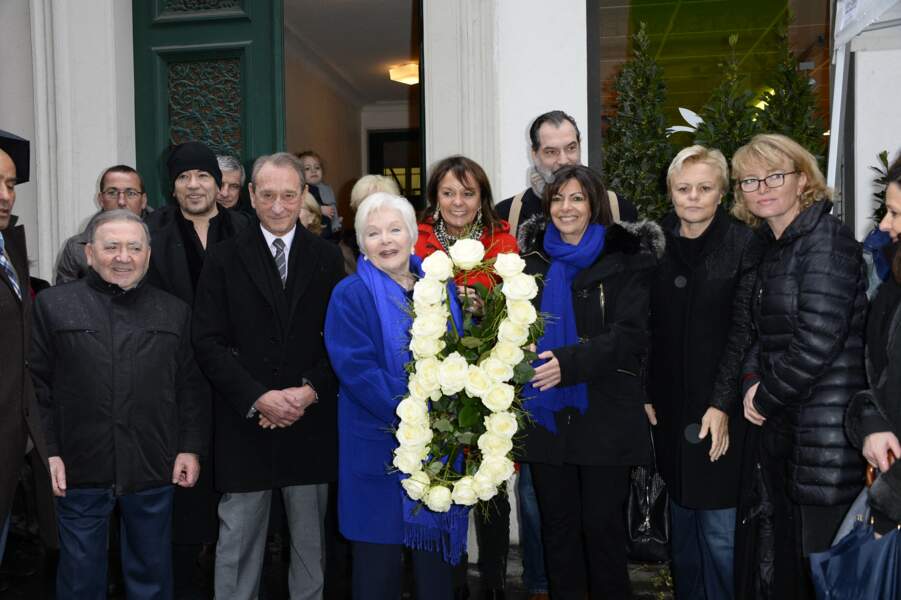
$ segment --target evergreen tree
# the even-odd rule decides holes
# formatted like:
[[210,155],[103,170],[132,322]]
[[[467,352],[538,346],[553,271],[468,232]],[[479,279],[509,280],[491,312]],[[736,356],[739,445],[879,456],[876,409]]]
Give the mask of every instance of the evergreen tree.
[[640,23],[639,31],[633,36],[633,58],[625,64],[615,83],[617,98],[616,115],[611,119],[605,142],[604,179],[608,188],[634,203],[643,217],[657,219],[671,208],[663,187],[663,175],[674,153],[666,135],[666,121],[663,111],[665,92],[662,70],[649,53],[649,41],[644,23]]
[[[734,34],[729,37],[730,57],[720,65],[723,72],[723,78],[699,113],[704,122],[698,126],[695,136],[695,143],[720,150],[730,164],[733,155],[737,149],[749,142],[752,137],[760,131],[757,120],[758,111],[752,104],[754,94],[745,85],[744,79],[739,70],[739,64],[734,50],[739,37]],[[730,189],[724,202],[731,203],[732,194]]]
[[779,49],[780,59],[776,68],[775,77],[771,84],[773,91],[764,94],[763,99],[767,106],[759,112],[758,121],[761,132],[784,134],[797,142],[823,162],[824,152],[823,125],[817,110],[815,96],[808,75],[798,70],[798,60],[790,49],[787,30],[783,29],[780,35]]

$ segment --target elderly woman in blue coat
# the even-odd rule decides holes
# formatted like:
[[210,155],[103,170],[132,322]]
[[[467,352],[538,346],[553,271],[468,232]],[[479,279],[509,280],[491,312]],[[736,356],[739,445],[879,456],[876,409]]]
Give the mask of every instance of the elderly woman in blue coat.
[[[418,236],[414,209],[405,198],[385,193],[376,193],[363,200],[355,216],[355,231],[361,253],[355,274],[343,280],[334,290],[326,317],[325,342],[340,385],[338,408],[339,455],[338,506],[339,531],[352,543],[353,564],[352,587],[354,600],[400,599],[402,591],[402,553],[410,505],[401,486],[401,475],[391,468],[393,451],[398,445],[392,429],[397,425],[396,406],[407,391],[407,375],[403,367],[411,358],[408,350],[411,319],[408,308],[414,283],[421,271],[419,259],[412,254]],[[417,598],[453,598],[452,568],[438,548],[432,550],[414,549],[412,553]],[[435,540],[445,532],[435,531]]]

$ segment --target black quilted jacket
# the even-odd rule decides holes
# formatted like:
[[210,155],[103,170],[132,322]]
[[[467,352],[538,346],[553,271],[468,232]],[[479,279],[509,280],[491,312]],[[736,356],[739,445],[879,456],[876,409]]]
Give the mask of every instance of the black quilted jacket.
[[863,332],[867,301],[865,293],[866,281],[860,245],[847,227],[831,214],[831,201],[820,201],[803,210],[777,241],[765,224],[758,231],[769,243],[759,270],[752,307],[757,339],[745,362],[746,383],[761,381],[754,399],[755,407],[769,420],[764,426],[788,423],[792,432],[792,449],[789,469],[792,499],[801,504],[834,505],[852,501],[861,488],[863,467],[859,453],[849,443],[843,428],[844,413],[852,395],[866,386],[863,346]]

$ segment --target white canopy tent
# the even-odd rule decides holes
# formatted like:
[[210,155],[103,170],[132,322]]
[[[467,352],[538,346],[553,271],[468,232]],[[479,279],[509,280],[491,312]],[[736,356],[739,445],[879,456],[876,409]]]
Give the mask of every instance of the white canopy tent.
[[891,111],[901,115],[897,101],[901,91],[897,76],[898,71],[882,73],[882,79],[895,89],[890,98],[881,98],[885,93],[869,94],[865,86],[876,82],[868,81],[866,72],[858,73],[854,91],[857,105],[854,114],[846,114],[846,101],[848,97],[848,68],[852,52],[879,50],[888,51],[901,51],[901,0],[837,0],[833,52],[834,73],[832,90],[830,138],[827,172],[828,185],[837,190],[842,190],[842,149],[848,140],[843,140],[848,119],[853,119],[860,127],[854,127],[855,173],[863,176],[854,178],[855,184],[854,221],[856,234],[861,238],[873,226],[869,219],[873,207],[869,199],[870,184],[866,179],[870,165],[881,150],[888,150],[892,156],[901,144],[901,130],[896,130],[893,122],[886,123],[881,141],[888,141],[888,147],[871,148],[874,142],[865,133],[857,130],[871,124],[859,123],[857,117],[863,111],[879,114],[877,104],[887,103]]

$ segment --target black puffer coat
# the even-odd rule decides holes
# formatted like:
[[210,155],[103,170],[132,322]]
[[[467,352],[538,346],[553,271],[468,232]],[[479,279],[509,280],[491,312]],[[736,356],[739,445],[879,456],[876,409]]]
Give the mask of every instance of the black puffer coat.
[[832,202],[822,200],[803,210],[777,240],[765,224],[757,230],[769,243],[759,270],[752,307],[757,339],[745,363],[745,389],[758,380],[760,384],[753,401],[758,411],[768,419],[763,428],[790,428],[792,437],[789,470],[790,496],[798,504],[835,505],[850,502],[861,491],[863,466],[859,453],[850,445],[843,428],[845,410],[852,395],[866,386],[863,346],[863,329],[867,303],[865,273],[861,247],[847,227],[831,214]]
[[[663,253],[664,239],[659,226],[652,222],[614,224],[607,229],[604,248],[593,264],[576,275],[572,285],[573,307],[579,343],[554,349],[561,371],[561,386],[588,383],[588,408],[584,414],[573,408],[563,409],[556,414],[557,434],[552,433],[539,425],[530,425],[525,432],[524,461],[556,465],[566,464],[620,466],[650,463],[650,437],[648,421],[642,405],[646,402],[644,378],[649,340],[648,326],[650,285],[658,258]],[[538,215],[521,224],[518,241],[528,274],[546,275],[551,259],[543,251],[544,216]],[[540,311],[541,297],[540,293],[533,301]]]
[[112,487],[118,495],[171,484],[173,466],[177,453],[205,454],[208,450],[210,419],[209,389],[195,361],[190,336],[190,308],[181,300],[144,282],[127,291],[104,281],[92,269],[84,279],[47,289],[36,298],[30,364],[50,455],[63,458],[68,487]]
[[[658,423],[654,430],[657,447],[657,462],[673,500],[683,506],[704,511],[737,506],[740,480],[739,467],[747,423],[742,412],[739,381],[744,356],[752,341],[749,305],[761,246],[751,229],[727,215],[724,210],[719,209],[706,231],[694,241],[679,238],[680,221],[674,212],[660,221],[667,239],[666,251],[657,270],[651,293],[651,356],[648,383],[649,397],[656,411]],[[711,406],[729,414],[729,449],[716,463],[709,460],[710,436],[699,442],[697,432],[703,416]],[[683,241],[698,247],[693,252],[685,252]]]

